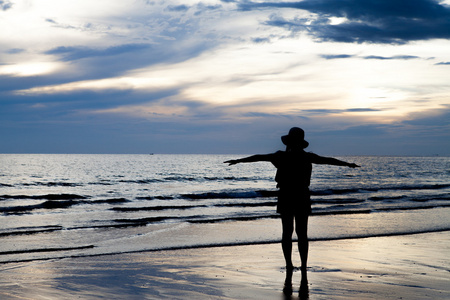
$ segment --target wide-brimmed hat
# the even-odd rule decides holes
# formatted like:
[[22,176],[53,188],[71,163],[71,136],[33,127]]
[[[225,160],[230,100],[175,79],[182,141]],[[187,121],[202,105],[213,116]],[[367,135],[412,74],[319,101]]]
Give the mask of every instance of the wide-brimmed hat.
[[303,148],[307,148],[309,144],[308,142],[304,140],[305,133],[304,132],[301,128],[297,127],[292,127],[289,131],[288,135],[285,135],[281,137],[282,142],[287,146],[298,145],[299,145]]

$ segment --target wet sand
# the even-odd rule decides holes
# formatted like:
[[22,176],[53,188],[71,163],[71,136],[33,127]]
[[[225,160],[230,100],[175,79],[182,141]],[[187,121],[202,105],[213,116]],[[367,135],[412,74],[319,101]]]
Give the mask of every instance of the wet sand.
[[[209,248],[125,254],[8,264],[0,265],[0,299],[207,299],[299,299],[301,271],[293,272],[293,295],[282,294],[286,275],[280,244],[261,245]],[[346,299],[450,299],[450,231],[412,235],[311,242],[308,275],[308,294],[302,292],[301,299]],[[295,261],[299,265],[298,252],[294,251]]]

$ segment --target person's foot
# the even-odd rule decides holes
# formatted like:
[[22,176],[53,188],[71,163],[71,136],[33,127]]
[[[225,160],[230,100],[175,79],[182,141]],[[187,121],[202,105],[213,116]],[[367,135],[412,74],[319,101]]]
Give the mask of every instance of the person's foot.
[[286,277],[284,285],[283,292],[286,296],[291,296],[293,291],[292,287],[292,283],[293,269],[294,268],[292,264],[286,266]]
[[286,270],[289,271],[293,271],[294,269],[294,268],[293,264],[290,264],[286,265]]
[[310,299],[309,298],[309,291],[308,282],[307,278],[302,278],[300,287],[299,292],[299,298],[302,300]]
[[292,295],[293,291],[292,284],[290,283],[285,283],[285,285],[283,289],[283,294],[287,295],[288,296]]

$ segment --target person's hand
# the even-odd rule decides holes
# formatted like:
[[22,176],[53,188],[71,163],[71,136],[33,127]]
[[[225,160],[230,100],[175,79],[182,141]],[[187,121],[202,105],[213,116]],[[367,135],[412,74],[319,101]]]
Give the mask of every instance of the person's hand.
[[229,161],[225,161],[224,163],[228,163],[230,165],[228,166],[234,165],[238,163],[238,160],[227,160]]
[[360,166],[354,163],[350,163],[349,162],[348,167],[353,168],[355,168],[360,167]]

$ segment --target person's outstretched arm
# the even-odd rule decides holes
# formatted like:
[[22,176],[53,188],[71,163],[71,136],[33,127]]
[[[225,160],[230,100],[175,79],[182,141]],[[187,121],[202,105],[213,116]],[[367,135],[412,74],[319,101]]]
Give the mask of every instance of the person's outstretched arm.
[[346,166],[352,168],[360,167],[360,166],[354,163],[349,163],[344,161],[329,157],[325,157],[317,155],[313,161],[313,163],[318,164],[324,164],[340,166]]
[[246,163],[264,161],[271,161],[271,155],[269,154],[256,154],[258,155],[254,155],[247,157],[239,159],[225,161],[224,163],[228,163],[230,166],[239,163]]

